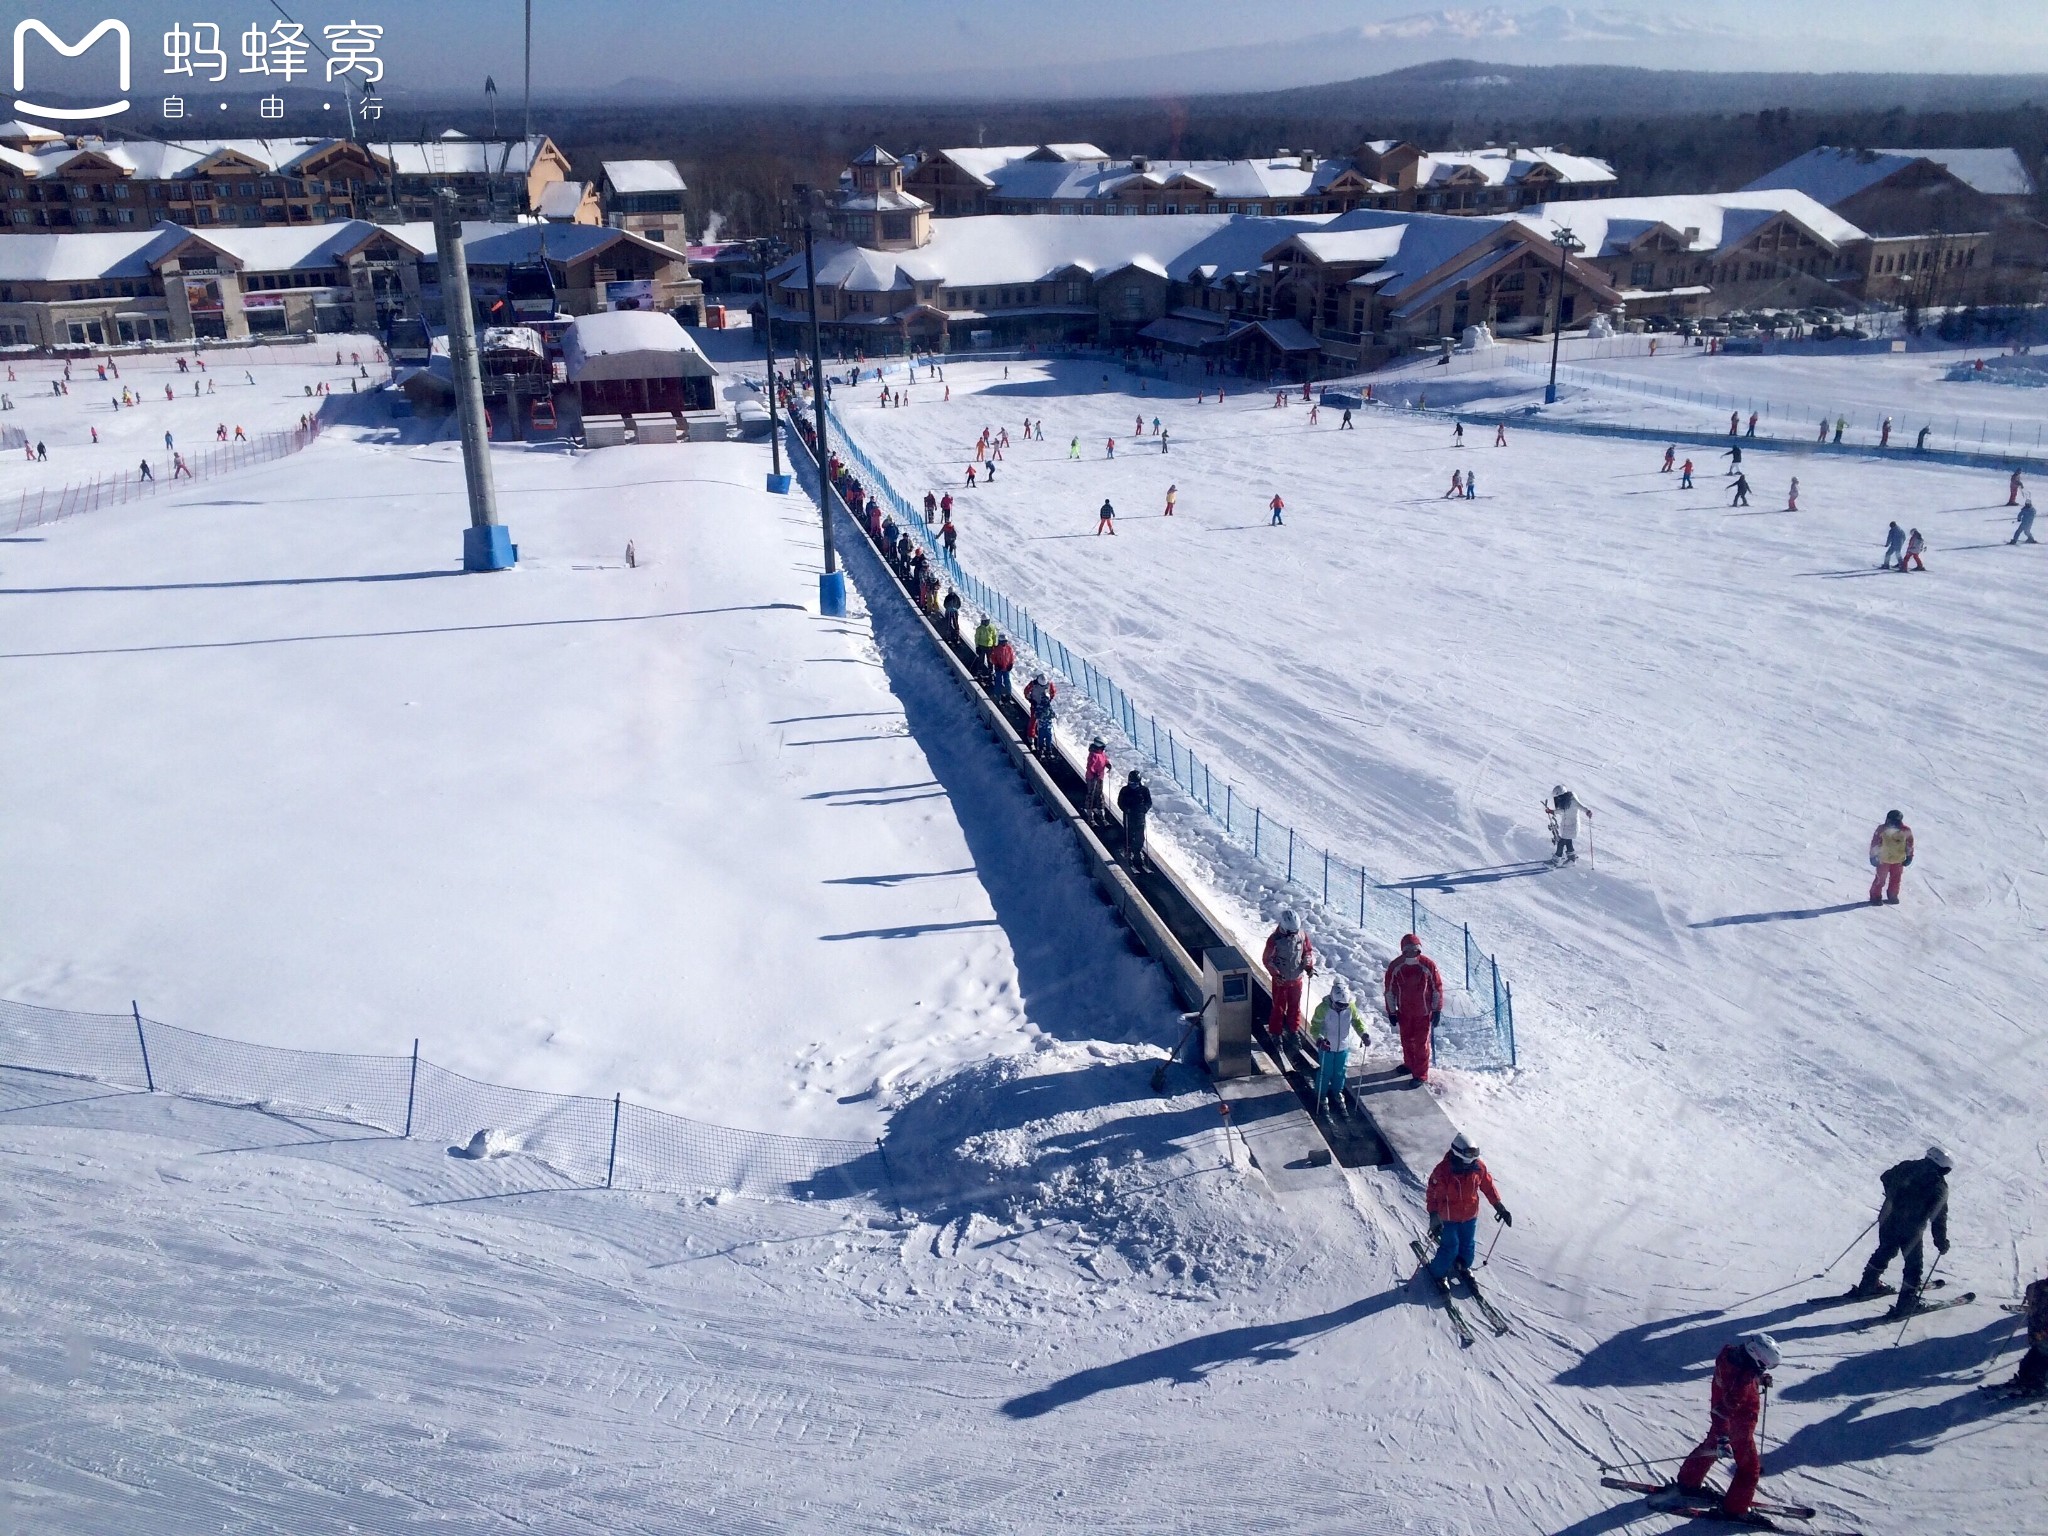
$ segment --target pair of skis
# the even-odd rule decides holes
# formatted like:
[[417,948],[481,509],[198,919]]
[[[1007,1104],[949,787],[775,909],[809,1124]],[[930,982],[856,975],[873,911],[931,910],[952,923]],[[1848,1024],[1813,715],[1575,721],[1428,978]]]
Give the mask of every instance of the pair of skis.
[[1639,1493],[1658,1512],[1697,1520],[1743,1526],[1768,1531],[1804,1531],[1809,1536],[1862,1536],[1856,1531],[1817,1529],[1804,1524],[1788,1525],[1784,1521],[1808,1522],[1819,1513],[1811,1507],[1760,1499],[1753,1501],[1749,1510],[1740,1514],[1730,1513],[1720,1505],[1721,1494],[1710,1488],[1686,1490],[1673,1483],[1652,1483],[1609,1476],[1600,1479],[1604,1487]]
[[[1470,1347],[1475,1341],[1476,1336],[1446,1277],[1440,1279],[1429,1268],[1431,1256],[1422,1239],[1411,1239],[1411,1247],[1421,1265],[1419,1276],[1426,1276],[1443,1304],[1446,1314],[1464,1347]],[[1512,1330],[1509,1320],[1486,1295],[1473,1274],[1467,1269],[1461,1274],[1469,1290],[1469,1296],[1489,1328],[1498,1336],[1507,1336]]]

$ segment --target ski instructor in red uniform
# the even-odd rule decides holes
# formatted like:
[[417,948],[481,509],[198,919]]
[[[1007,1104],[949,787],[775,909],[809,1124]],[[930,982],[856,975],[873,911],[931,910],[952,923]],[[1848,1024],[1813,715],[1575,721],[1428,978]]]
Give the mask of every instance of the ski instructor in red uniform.
[[1420,1083],[1427,1080],[1431,1062],[1431,1029],[1440,1017],[1443,1001],[1443,985],[1437,966],[1423,954],[1419,938],[1411,932],[1401,939],[1401,953],[1387,966],[1383,979],[1383,1003],[1387,1017],[1397,1027],[1402,1045],[1403,1068]]
[[1678,1488],[1694,1495],[1703,1491],[1706,1477],[1721,1454],[1732,1454],[1735,1470],[1721,1504],[1724,1512],[1734,1517],[1749,1512],[1761,1473],[1757,1436],[1762,1393],[1771,1383],[1769,1372],[1780,1363],[1780,1352],[1770,1335],[1756,1332],[1724,1345],[1717,1357],[1711,1388],[1709,1432],[1682,1465],[1676,1479]]

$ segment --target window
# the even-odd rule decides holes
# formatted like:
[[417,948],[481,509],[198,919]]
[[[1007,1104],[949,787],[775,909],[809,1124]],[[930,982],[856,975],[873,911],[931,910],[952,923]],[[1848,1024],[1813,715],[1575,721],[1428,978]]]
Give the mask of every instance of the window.
[[118,211],[118,221],[123,224],[132,224],[134,221],[134,211],[131,209],[122,209]]
[[256,185],[252,182],[242,182],[240,185],[240,194],[244,197],[252,197],[256,195]]
[[1647,287],[1654,282],[1654,263],[1646,261],[1632,263],[1630,271],[1630,283],[1636,287]]
[[1132,317],[1142,316],[1144,309],[1144,293],[1142,288],[1135,283],[1125,287],[1123,294],[1123,307],[1126,315]]
[[1079,305],[1085,302],[1085,285],[1078,281],[1070,281],[1064,285],[1064,302],[1069,305]]
[[8,199],[15,201],[21,201],[24,197],[24,189],[18,185],[8,187]]
[[115,200],[127,200],[131,194],[128,184],[122,183],[114,186],[112,190],[112,195]]
[[1232,215],[1238,214],[1240,210],[1240,205],[1236,203],[1230,203],[1227,208],[1227,212]]

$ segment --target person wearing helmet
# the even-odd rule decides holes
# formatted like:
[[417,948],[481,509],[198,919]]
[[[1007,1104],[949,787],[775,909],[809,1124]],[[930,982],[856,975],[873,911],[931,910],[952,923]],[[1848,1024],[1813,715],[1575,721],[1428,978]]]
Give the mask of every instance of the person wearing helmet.
[[1124,824],[1124,855],[1126,865],[1133,870],[1141,870],[1148,864],[1144,848],[1147,817],[1152,807],[1152,796],[1139,770],[1135,768],[1129,771],[1125,785],[1119,791],[1117,802]]
[[1782,1357],[1772,1337],[1764,1333],[1745,1335],[1723,1346],[1717,1357],[1710,1392],[1710,1431],[1681,1465],[1676,1480],[1677,1487],[1691,1495],[1704,1492],[1706,1476],[1723,1453],[1733,1456],[1735,1470],[1721,1502],[1721,1511],[1733,1517],[1748,1514],[1762,1472],[1756,1434],[1764,1394]]
[[1016,656],[1014,647],[1004,634],[999,633],[989,655],[992,693],[998,701],[1008,701],[1011,693],[1011,674],[1015,664]]
[[1869,888],[1868,904],[1898,904],[1903,869],[1913,861],[1914,840],[1911,828],[1904,823],[1901,811],[1892,808],[1872,835],[1869,851],[1869,861],[1876,872]]
[[1443,999],[1442,977],[1434,963],[1424,954],[1418,937],[1411,933],[1402,937],[1400,953],[1386,968],[1383,978],[1383,1003],[1388,1020],[1396,1026],[1402,1043],[1403,1070],[1420,1082],[1428,1079],[1431,1059],[1431,1029],[1439,1020]]
[[1348,1115],[1344,1094],[1349,1054],[1354,1036],[1365,1046],[1371,1043],[1345,977],[1340,974],[1334,977],[1328,994],[1316,1007],[1311,1019],[1311,1033],[1319,1053],[1315,1088],[1317,1106],[1328,1104],[1333,1114]]
[[1553,841],[1553,863],[1570,863],[1576,860],[1575,844],[1581,816],[1585,817],[1590,833],[1591,809],[1578,802],[1574,794],[1563,785],[1557,785],[1544,805]]
[[1049,682],[1043,673],[1036,673],[1024,689],[1023,695],[1030,712],[1026,733],[1026,744],[1043,756],[1048,755],[1050,747],[1050,723],[1053,712],[1053,699],[1057,691],[1056,685]]
[[1923,1234],[1930,1229],[1937,1253],[1949,1252],[1947,1176],[1954,1166],[1951,1157],[1937,1144],[1920,1157],[1895,1164],[1880,1175],[1884,1196],[1877,1223],[1878,1245],[1850,1296],[1867,1298],[1887,1293],[1881,1276],[1893,1258],[1903,1256],[1902,1278],[1893,1315],[1909,1315],[1918,1305],[1923,1275]]
[[1439,1246],[1426,1267],[1438,1280],[1447,1280],[1454,1270],[1469,1272],[1476,1253],[1476,1227],[1481,1195],[1492,1205],[1497,1221],[1512,1226],[1512,1216],[1502,1202],[1477,1146],[1461,1131],[1430,1175],[1425,1192],[1431,1236]]
[[987,678],[990,674],[990,657],[996,646],[999,636],[997,630],[988,616],[984,615],[974,631],[976,676]]
[[1315,954],[1312,941],[1295,911],[1290,908],[1280,912],[1277,925],[1266,941],[1261,959],[1270,976],[1272,999],[1268,1023],[1269,1032],[1276,1040],[1299,1031],[1303,1023],[1302,998],[1306,980],[1314,974]]
[[1106,788],[1106,775],[1110,766],[1105,743],[1098,735],[1090,741],[1085,766],[1085,787],[1084,814],[1090,825],[1100,828],[1107,823]]

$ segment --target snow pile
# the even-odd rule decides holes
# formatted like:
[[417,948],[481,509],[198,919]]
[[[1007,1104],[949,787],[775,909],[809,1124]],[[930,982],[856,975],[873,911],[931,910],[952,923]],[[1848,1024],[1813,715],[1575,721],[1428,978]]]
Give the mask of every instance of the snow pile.
[[2048,388],[2048,353],[2038,354],[2004,354],[1990,358],[1959,361],[1949,366],[1943,376],[1949,382],[1994,384],[2027,388]]

